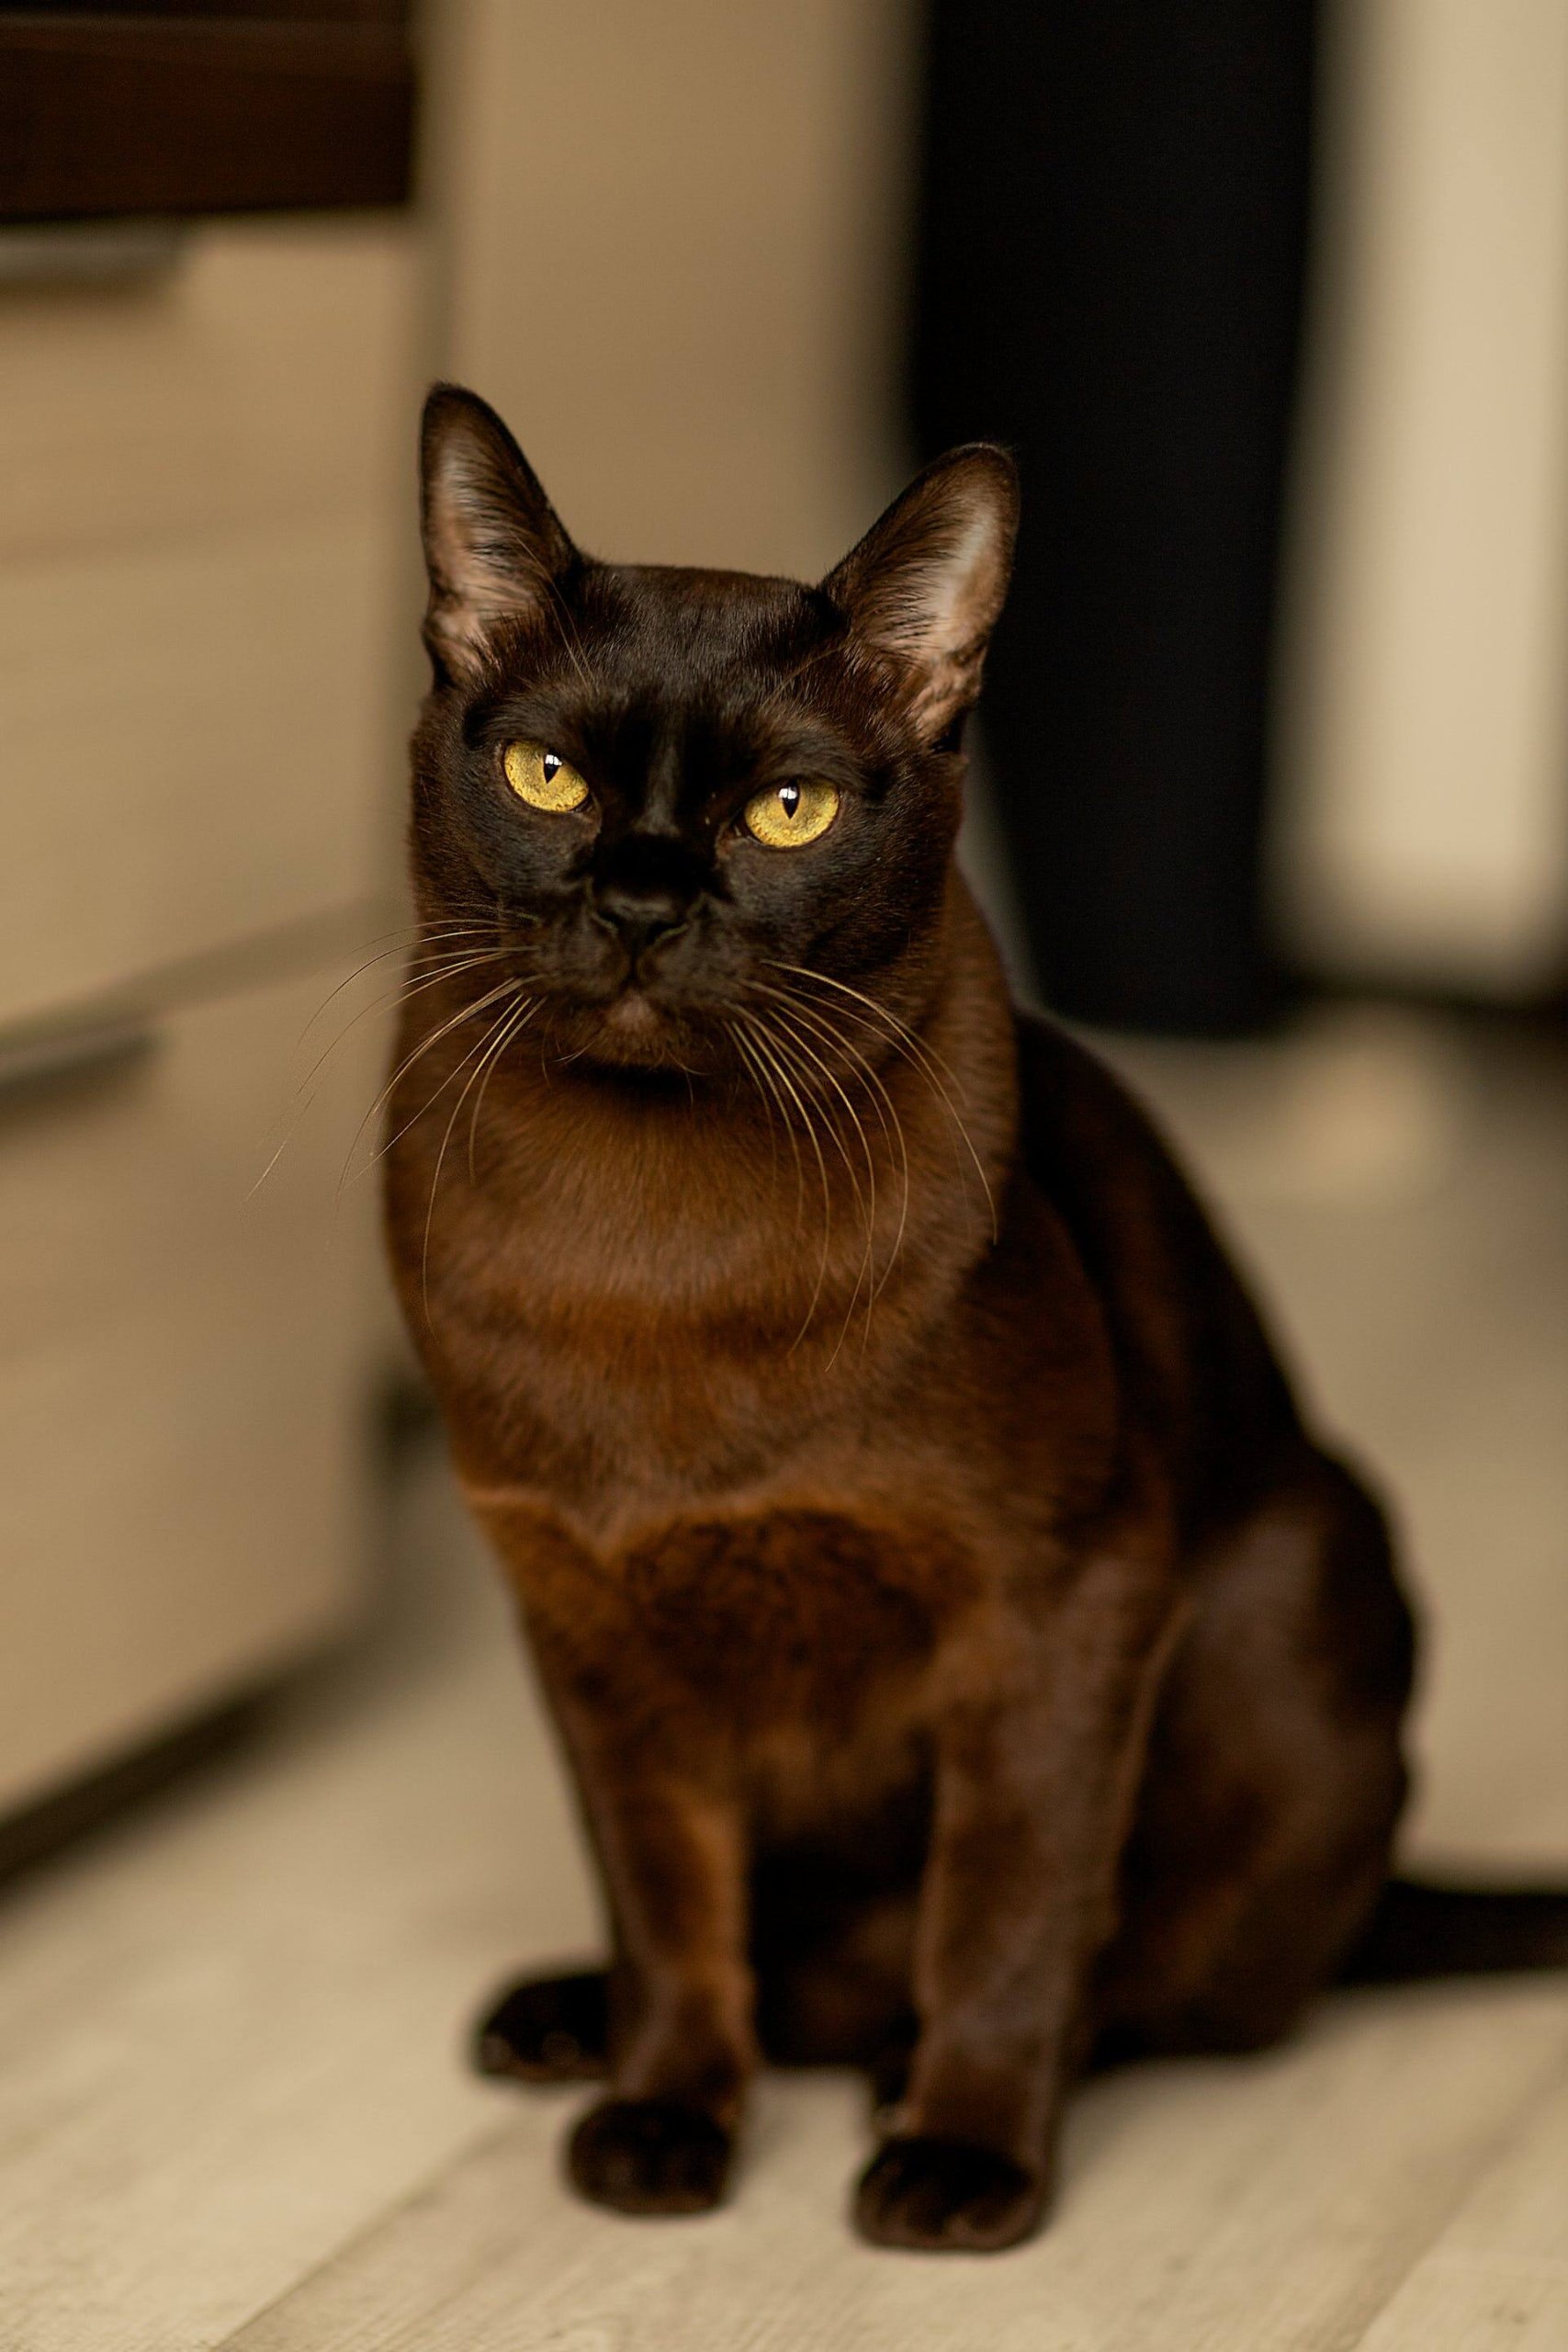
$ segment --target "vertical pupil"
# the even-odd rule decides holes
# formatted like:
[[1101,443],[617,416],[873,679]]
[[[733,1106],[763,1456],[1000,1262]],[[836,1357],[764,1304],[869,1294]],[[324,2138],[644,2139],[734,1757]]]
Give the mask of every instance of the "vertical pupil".
[[559,756],[551,752],[547,751],[543,753],[542,767],[544,777],[547,782],[552,781],[556,774],[564,763]]
[[800,788],[797,785],[786,784],[779,788],[778,797],[785,817],[793,820],[797,811],[801,797]]

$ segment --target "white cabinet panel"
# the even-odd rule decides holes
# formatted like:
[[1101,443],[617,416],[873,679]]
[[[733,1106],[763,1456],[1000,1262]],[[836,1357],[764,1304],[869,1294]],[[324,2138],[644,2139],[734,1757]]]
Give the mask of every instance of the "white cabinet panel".
[[365,1022],[344,1045],[336,1118],[307,1118],[258,1191],[275,1123],[289,1105],[300,1032],[338,976],[329,969],[173,1017],[144,1054],[57,1087],[0,1095],[0,1804],[17,1804],[264,1674],[346,1620],[363,1571],[367,1377],[375,1331],[371,1185],[333,1197],[355,1111],[375,1094],[380,1035]]

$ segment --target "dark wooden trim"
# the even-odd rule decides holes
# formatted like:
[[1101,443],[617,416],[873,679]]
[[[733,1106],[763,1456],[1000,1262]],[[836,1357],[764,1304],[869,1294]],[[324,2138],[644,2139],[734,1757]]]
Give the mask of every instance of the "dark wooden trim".
[[403,0],[93,0],[93,5],[84,5],[84,0],[0,0],[0,23],[22,16],[56,23],[104,18],[181,22],[193,20],[245,21],[259,23],[296,23],[407,25],[408,10]]
[[0,1894],[10,1894],[15,1879],[96,1833],[110,1828],[133,1807],[149,1805],[198,1770],[221,1765],[241,1755],[265,1722],[264,1692],[228,1699],[221,1705],[90,1772],[0,1820]]
[[409,195],[414,99],[413,62],[405,30],[396,22],[223,21],[34,13],[0,13],[0,220],[25,220],[154,213],[162,215],[399,204]]

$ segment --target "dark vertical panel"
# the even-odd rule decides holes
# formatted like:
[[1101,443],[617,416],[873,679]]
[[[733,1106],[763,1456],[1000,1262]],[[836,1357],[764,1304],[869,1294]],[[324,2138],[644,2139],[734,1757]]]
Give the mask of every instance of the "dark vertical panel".
[[1277,993],[1260,909],[1258,862],[1267,756],[1267,702],[1282,485],[1292,413],[1305,252],[1315,6],[1304,0],[1122,0],[1108,9],[1072,0],[931,0],[912,384],[918,431],[928,448],[984,435],[1010,442],[1023,463],[1026,504],[1016,590],[991,660],[987,729],[1037,963],[1049,998],[1069,1014],[1134,1026],[1211,1030],[1246,1026],[1267,1014]]

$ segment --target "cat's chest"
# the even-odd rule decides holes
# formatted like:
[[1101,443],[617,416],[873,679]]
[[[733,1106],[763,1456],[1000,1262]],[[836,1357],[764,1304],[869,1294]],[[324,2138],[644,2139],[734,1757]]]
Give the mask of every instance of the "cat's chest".
[[964,1250],[951,1235],[927,1233],[897,1195],[881,1206],[894,1225],[874,1255],[852,1212],[818,1225],[781,1175],[778,1194],[742,1180],[702,1185],[669,1169],[656,1185],[644,1167],[564,1146],[558,1160],[530,1183],[502,1162],[468,1188],[460,1167],[425,1239],[427,1186],[403,1168],[393,1169],[392,1242],[412,1326],[467,1456],[577,1507],[609,1485],[726,1492],[767,1476],[784,1443],[873,1422],[917,1355],[928,1363],[962,1286]]
[[597,1265],[586,1279],[567,1252],[529,1242],[477,1262],[465,1295],[438,1295],[423,1334],[428,1364],[467,1457],[491,1476],[541,1489],[580,1516],[608,1496],[726,1496],[772,1477],[784,1452],[872,1445],[923,1338],[915,1317],[885,1298],[874,1320],[837,1308],[807,1317],[795,1299],[779,1307],[744,1267],[727,1282],[704,1268],[701,1285],[631,1235],[613,1280]]
[[849,1736],[874,1699],[920,1683],[949,1625],[974,1600],[976,1577],[960,1544],[936,1522],[792,1501],[743,1511],[685,1515],[646,1527],[624,1542],[591,1545],[547,1510],[475,1496],[547,1660],[596,1706],[628,1720],[671,1704],[694,1708],[707,1724],[747,1735],[804,1720]]

